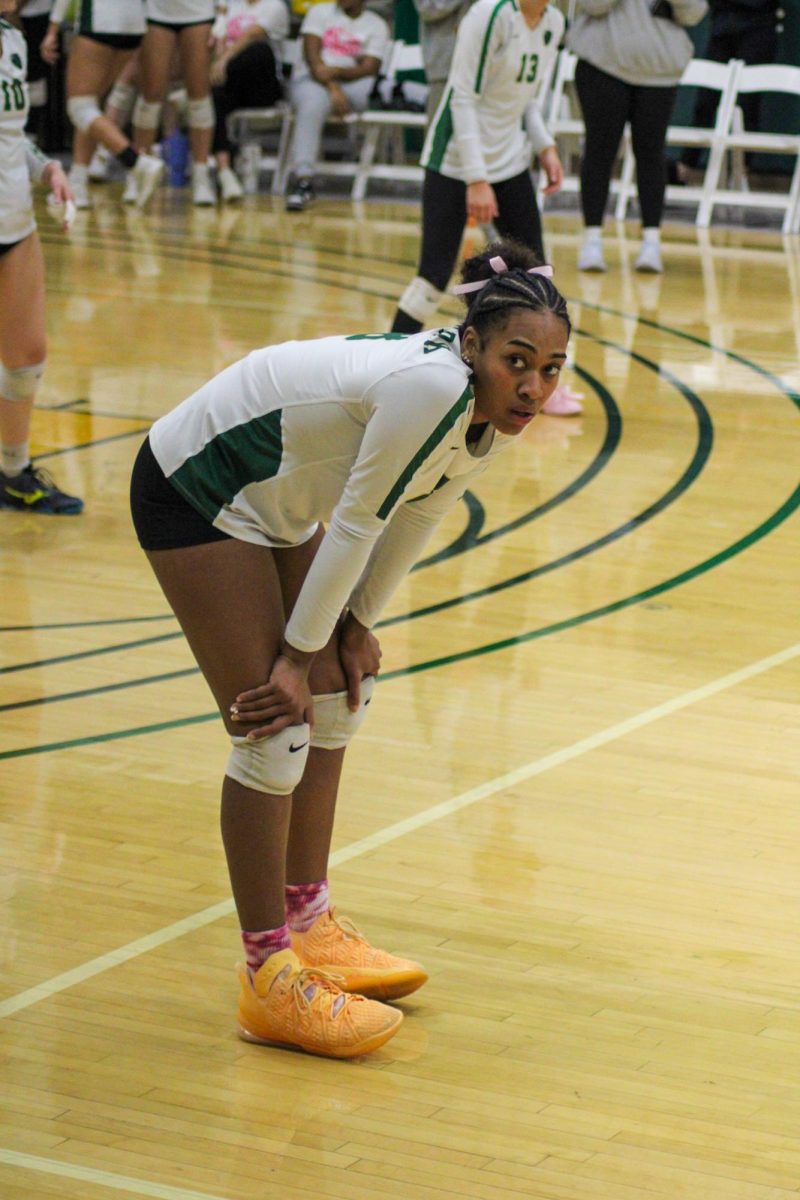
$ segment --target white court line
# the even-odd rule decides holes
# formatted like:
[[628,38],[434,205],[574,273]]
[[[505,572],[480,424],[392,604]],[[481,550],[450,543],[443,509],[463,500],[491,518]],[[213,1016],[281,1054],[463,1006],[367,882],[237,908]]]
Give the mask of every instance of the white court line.
[[[340,865],[522,782],[542,774],[674,713],[726,690],[782,664],[800,655],[800,642],[784,650],[683,694],[553,753],[529,763],[355,842],[333,853],[330,858],[331,867]],[[227,900],[210,907],[0,1002],[0,1019],[18,1012],[90,978],[225,917],[234,911],[233,900]]]
[[[501,791],[566,763],[637,730],[783,664],[800,655],[800,642],[786,649],[641,713],[571,745],[501,776],[423,812],[349,845],[331,856],[331,865],[337,865],[353,859]],[[0,1017],[19,1011],[80,982],[227,915],[234,910],[232,901],[226,901],[178,922],[5,1001],[0,1007]],[[158,1200],[223,1200],[227,1198],[165,1185],[160,1185],[109,1172],[22,1153],[0,1147],[0,1163],[81,1181]]]
[[0,1163],[45,1173],[63,1178],[69,1178],[141,1196],[152,1197],[158,1200],[228,1200],[224,1197],[168,1185],[162,1185],[97,1169],[44,1158],[0,1147]]

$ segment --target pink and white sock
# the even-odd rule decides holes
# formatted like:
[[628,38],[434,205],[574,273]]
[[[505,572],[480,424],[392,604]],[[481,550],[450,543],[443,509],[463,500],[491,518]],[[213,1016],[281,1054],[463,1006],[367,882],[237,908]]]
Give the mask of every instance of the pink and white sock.
[[329,892],[328,881],[325,879],[316,883],[292,885],[288,883],[285,888],[285,907],[288,927],[295,932],[307,932],[318,918],[329,910]]
[[245,952],[247,964],[255,973],[271,955],[285,949],[291,948],[291,942],[288,924],[272,930],[251,932],[241,930],[241,936]]

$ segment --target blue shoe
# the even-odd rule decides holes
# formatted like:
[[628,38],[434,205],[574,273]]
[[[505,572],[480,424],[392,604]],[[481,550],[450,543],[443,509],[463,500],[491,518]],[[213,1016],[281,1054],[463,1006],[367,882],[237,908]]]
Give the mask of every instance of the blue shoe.
[[49,474],[29,463],[19,475],[10,477],[0,472],[0,508],[5,508],[54,515],[74,515],[80,513],[84,506],[81,499],[66,494],[59,489]]

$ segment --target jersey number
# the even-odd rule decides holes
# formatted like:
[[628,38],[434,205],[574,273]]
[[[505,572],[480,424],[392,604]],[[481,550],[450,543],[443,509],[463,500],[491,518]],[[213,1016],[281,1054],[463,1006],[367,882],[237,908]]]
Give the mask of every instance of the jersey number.
[[355,334],[346,336],[345,340],[384,340],[388,341],[395,340],[402,340],[409,336],[408,334],[395,332],[386,332],[388,333],[366,334]]
[[2,82],[3,108],[3,112],[18,111],[23,110],[25,105],[25,98],[23,88],[20,82],[15,80],[11,85],[6,81]]
[[516,78],[516,82],[521,82],[530,83],[534,82],[537,76],[539,62],[539,58],[538,54],[523,54],[519,72]]

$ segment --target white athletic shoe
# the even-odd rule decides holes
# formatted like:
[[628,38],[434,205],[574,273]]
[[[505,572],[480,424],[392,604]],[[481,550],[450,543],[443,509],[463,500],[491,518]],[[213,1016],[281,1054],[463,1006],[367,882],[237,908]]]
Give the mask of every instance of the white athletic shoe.
[[602,239],[598,237],[585,238],[581,248],[578,260],[578,270],[592,272],[605,272],[607,268],[603,253]]
[[108,174],[111,156],[110,152],[105,146],[98,146],[95,150],[88,168],[88,176],[90,180],[97,182],[107,182]]
[[219,170],[217,176],[221,197],[224,202],[231,202],[240,200],[244,194],[244,189],[237,176],[231,168],[227,167]]
[[208,163],[195,163],[192,167],[192,198],[195,206],[212,206],[216,204],[217,197],[211,181]]
[[643,241],[635,265],[636,271],[644,273],[655,274],[663,273],[663,266],[660,245],[657,241]]
[[130,205],[136,204],[138,199],[138,187],[136,178],[132,170],[126,173],[124,186],[121,199],[123,204]]
[[69,184],[73,193],[75,206],[79,210],[86,210],[91,208],[92,204],[88,188],[88,184],[84,178],[75,178],[70,174],[68,177]]
[[135,181],[136,189],[136,204],[143,208],[154,192],[164,173],[165,165],[161,159],[149,154],[141,153],[131,173]]

